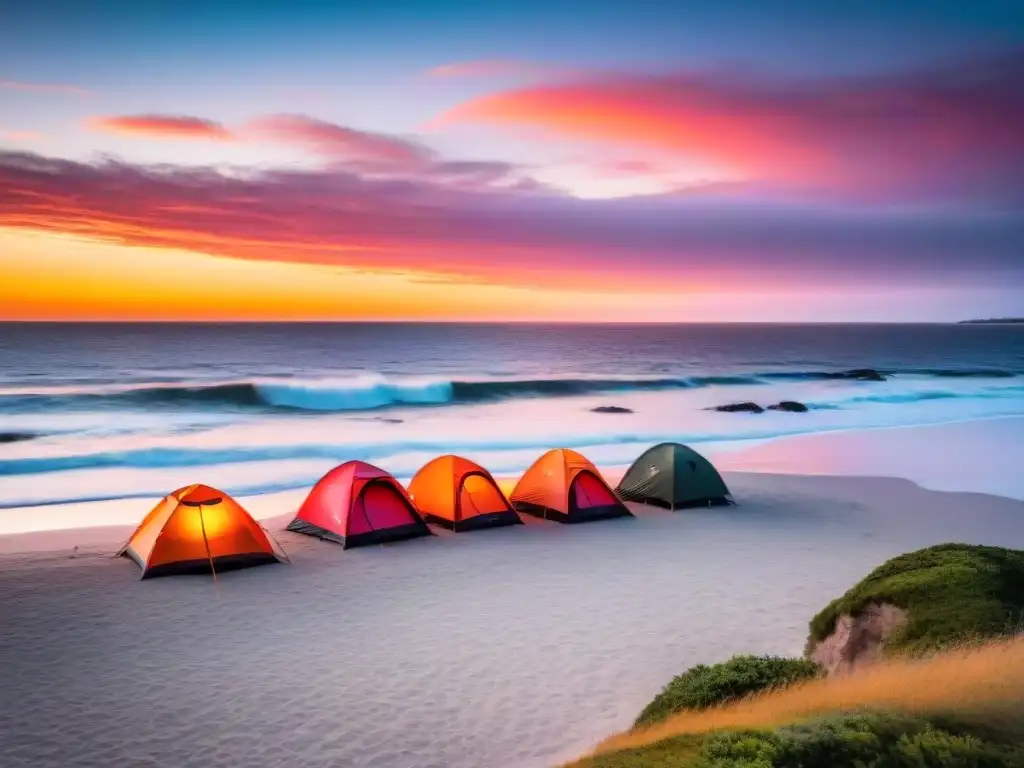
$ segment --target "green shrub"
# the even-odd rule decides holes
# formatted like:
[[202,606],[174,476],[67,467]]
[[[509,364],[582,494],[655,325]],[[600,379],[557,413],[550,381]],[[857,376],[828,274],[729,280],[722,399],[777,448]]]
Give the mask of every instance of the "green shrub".
[[893,558],[875,570],[841,597],[834,601],[811,620],[808,648],[831,634],[840,615],[856,616],[872,603],[890,603],[907,611],[908,619],[905,625],[888,639],[885,650],[891,652],[923,653],[970,639],[990,638],[1015,630],[1024,615],[1024,551],[959,544],[942,544]]
[[706,735],[698,734],[670,738],[642,747],[611,752],[580,760],[562,768],[697,768],[702,765],[701,760],[702,747],[707,739]]
[[717,734],[707,739],[700,754],[690,765],[702,768],[787,768],[791,766],[803,768],[1001,768],[1024,765],[1024,753],[1019,749],[984,741],[970,734],[956,734],[937,728],[925,720],[882,714],[867,714],[835,717],[782,727],[772,731],[751,731]]
[[713,665],[698,665],[673,679],[643,711],[637,720],[636,725],[646,725],[663,719],[675,712],[685,709],[698,710],[766,690],[782,687],[817,676],[822,671],[819,666],[807,660],[765,656],[742,655],[734,657],[726,662]]

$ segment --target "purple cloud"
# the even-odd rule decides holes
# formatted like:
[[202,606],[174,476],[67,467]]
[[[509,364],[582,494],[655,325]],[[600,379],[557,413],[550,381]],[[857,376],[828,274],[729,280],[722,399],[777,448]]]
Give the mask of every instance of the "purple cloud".
[[[845,207],[777,197],[772,204],[733,192],[609,200],[578,200],[525,182],[513,188],[451,186],[429,174],[419,178],[371,178],[341,169],[225,173],[207,168],[146,167],[111,161],[89,164],[25,153],[0,153],[0,226],[72,233],[130,244],[173,247],[240,258],[322,263],[382,269],[410,269],[524,285],[548,285],[569,278],[577,285],[643,285],[664,290],[698,281],[732,287],[760,283],[803,287],[852,283],[922,285],[978,282],[990,284],[1024,279],[1024,215],[979,213],[945,207],[897,211],[887,207]],[[490,178],[502,169],[456,165]]]

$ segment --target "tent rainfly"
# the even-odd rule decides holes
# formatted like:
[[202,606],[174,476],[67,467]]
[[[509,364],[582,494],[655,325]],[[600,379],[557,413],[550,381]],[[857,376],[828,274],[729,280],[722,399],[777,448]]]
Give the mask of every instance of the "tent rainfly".
[[569,449],[555,449],[544,454],[523,474],[509,498],[517,511],[565,523],[576,523],[632,515],[605,481],[595,466],[581,454]]
[[686,507],[719,505],[731,503],[730,493],[719,473],[707,459],[692,449],[682,444],[667,442],[655,446],[642,453],[624,475],[616,490],[623,500],[652,504],[672,509]]
[[409,491],[414,503],[427,522],[447,528],[457,532],[508,525],[521,524],[519,517],[489,472],[473,461],[454,455],[446,455],[435,458],[420,469],[410,482]]
[[181,488],[168,495],[151,510],[117,554],[131,559],[142,568],[142,578],[185,573],[210,573],[275,562],[287,562],[288,558],[272,536],[236,501],[228,495],[212,487],[198,484]]
[[347,548],[390,542],[422,536],[432,535],[405,490],[394,477],[384,470],[362,461],[350,461],[328,472],[314,487],[286,529],[336,542]]

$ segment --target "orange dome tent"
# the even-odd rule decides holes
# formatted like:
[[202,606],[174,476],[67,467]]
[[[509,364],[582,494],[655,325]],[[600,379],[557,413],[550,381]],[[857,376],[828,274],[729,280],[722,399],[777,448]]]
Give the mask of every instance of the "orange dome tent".
[[518,511],[565,523],[576,523],[621,516],[632,515],[604,480],[595,466],[580,453],[567,449],[555,449],[544,454],[524,473],[509,498]]
[[209,486],[197,484],[178,489],[161,500],[149,513],[117,554],[131,558],[142,568],[142,578],[183,573],[209,573],[274,562],[287,561],[287,557],[271,536],[241,505],[228,495]]
[[287,530],[334,541],[346,548],[389,542],[421,536],[432,535],[403,487],[386,471],[362,461],[350,461],[328,472],[314,487],[287,528]]
[[434,459],[422,467],[413,478],[409,486],[409,491],[415,505],[427,521],[458,532],[493,527],[518,524],[522,522],[489,472],[473,461],[454,455],[445,455]]

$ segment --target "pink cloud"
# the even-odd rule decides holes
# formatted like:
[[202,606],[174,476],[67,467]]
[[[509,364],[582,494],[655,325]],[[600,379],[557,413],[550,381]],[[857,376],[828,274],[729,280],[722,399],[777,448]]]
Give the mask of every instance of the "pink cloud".
[[213,121],[191,116],[149,114],[145,115],[100,116],[89,119],[89,124],[94,130],[132,137],[164,139],[209,140],[221,141],[235,139],[233,133],[219,123]]
[[239,134],[249,139],[271,141],[304,149],[328,161],[332,167],[380,177],[426,179],[441,185],[471,189],[480,189],[495,186],[506,188],[519,184],[528,183],[521,169],[514,164],[499,161],[455,160],[445,158],[417,140],[385,133],[360,130],[304,115],[264,115],[250,121]]
[[643,148],[719,166],[736,176],[795,187],[823,187],[857,193],[905,195],[937,183],[961,185],[1007,184],[1024,163],[1024,50],[929,71],[877,77],[800,80],[749,73],[678,72],[659,75],[601,74],[496,92],[466,102],[441,117],[440,123],[472,122],[542,131],[551,136]]
[[433,154],[429,149],[414,141],[384,134],[359,130],[302,115],[281,115],[264,116],[254,119],[247,126],[244,132],[251,137],[304,147],[319,155],[341,161],[368,163],[410,169],[420,168],[431,162]]
[[33,131],[21,130],[10,130],[0,133],[0,137],[13,142],[22,143],[26,143],[39,142],[44,140],[45,136],[41,133]]
[[603,165],[603,169],[612,174],[650,174],[663,172],[666,166],[647,160],[620,160],[607,163]]
[[324,160],[331,167],[373,176],[395,178],[426,178],[454,188],[479,189],[494,186],[505,188],[531,184],[520,167],[511,163],[487,160],[456,160],[444,158],[417,140],[385,133],[361,130],[299,114],[276,114],[254,118],[238,129],[230,129],[215,121],[193,116],[149,115],[92,117],[89,123],[95,130],[134,137],[177,140],[256,141],[271,142],[304,150]]
[[450,63],[436,66],[427,71],[433,77],[448,78],[473,78],[501,76],[534,72],[538,69],[537,65],[526,62],[507,60],[478,60]]
[[57,93],[83,97],[91,96],[92,92],[87,89],[77,86],[65,84],[24,82],[11,80],[0,79],[0,90],[11,90],[28,92],[49,93]]

